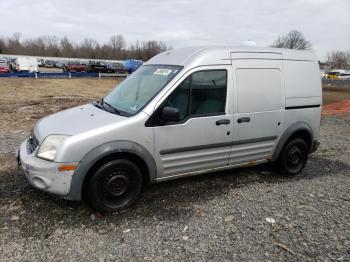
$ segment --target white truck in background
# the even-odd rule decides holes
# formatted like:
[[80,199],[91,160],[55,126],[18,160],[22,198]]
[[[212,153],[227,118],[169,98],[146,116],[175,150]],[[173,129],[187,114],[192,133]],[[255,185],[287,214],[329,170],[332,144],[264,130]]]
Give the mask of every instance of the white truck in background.
[[38,72],[38,62],[36,58],[28,57],[17,57],[16,60],[16,66],[15,68],[16,72]]

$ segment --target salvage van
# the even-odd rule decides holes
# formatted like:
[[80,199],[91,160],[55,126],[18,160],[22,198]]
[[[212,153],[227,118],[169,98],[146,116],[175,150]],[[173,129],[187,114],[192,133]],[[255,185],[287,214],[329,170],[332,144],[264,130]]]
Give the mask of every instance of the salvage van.
[[301,172],[307,162],[308,155],[316,150],[319,144],[319,136],[322,96],[318,60],[311,52],[271,48],[200,47],[166,51],[152,58],[100,100],[50,115],[38,121],[29,137],[21,144],[17,159],[29,183],[36,188],[72,200],[86,199],[94,209],[105,211],[116,211],[124,209],[136,202],[143,185],[178,178],[232,168],[251,166],[269,162],[274,163],[283,175],[295,175]]

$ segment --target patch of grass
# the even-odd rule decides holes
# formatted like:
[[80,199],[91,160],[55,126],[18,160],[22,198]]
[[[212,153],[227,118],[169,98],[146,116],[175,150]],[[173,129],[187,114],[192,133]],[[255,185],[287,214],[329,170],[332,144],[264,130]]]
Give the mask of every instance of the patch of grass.
[[123,78],[111,78],[105,79],[93,78],[71,79],[44,79],[22,78],[2,78],[0,81],[0,112],[1,116],[0,125],[0,130],[4,132],[9,131],[22,130],[29,131],[30,129],[38,119],[46,115],[95,100],[103,96],[116,86]]
[[342,86],[332,85],[328,85],[323,87],[323,103],[324,105],[342,101],[350,99],[350,86]]

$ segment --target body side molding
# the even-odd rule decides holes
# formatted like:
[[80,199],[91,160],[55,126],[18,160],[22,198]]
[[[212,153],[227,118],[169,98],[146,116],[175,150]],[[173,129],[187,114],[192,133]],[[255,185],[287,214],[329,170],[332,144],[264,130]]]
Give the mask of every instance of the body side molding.
[[317,105],[309,105],[293,106],[285,107],[285,110],[302,109],[313,108],[315,108],[322,106],[319,104],[315,104]]
[[263,142],[266,141],[274,140],[278,137],[276,136],[272,136],[268,137],[264,137],[252,139],[236,141],[224,143],[209,144],[205,145],[196,146],[179,148],[161,150],[159,154],[163,155],[175,153],[186,152],[196,150],[200,150],[212,148],[230,146],[235,145],[239,145],[249,143]]

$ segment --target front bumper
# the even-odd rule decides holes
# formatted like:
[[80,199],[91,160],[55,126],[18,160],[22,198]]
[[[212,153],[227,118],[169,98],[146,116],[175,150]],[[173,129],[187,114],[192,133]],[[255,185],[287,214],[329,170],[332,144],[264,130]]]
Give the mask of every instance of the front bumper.
[[26,180],[34,187],[40,190],[51,193],[57,195],[64,196],[68,194],[70,190],[72,177],[74,171],[59,171],[58,167],[64,164],[77,164],[75,163],[57,163],[45,160],[35,157],[37,149],[31,154],[28,152],[27,145],[28,140],[25,140],[21,145],[19,150],[17,154],[17,158],[18,164],[22,167]]

